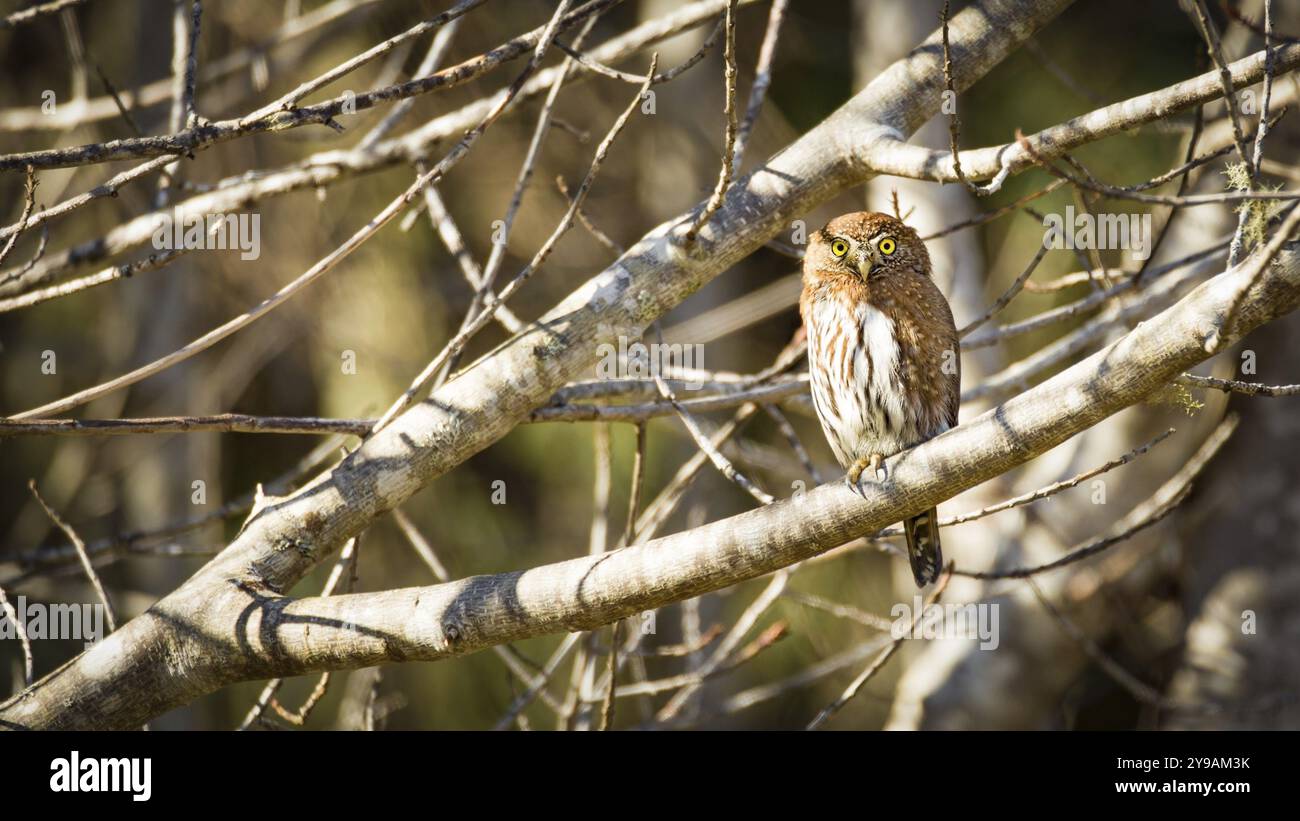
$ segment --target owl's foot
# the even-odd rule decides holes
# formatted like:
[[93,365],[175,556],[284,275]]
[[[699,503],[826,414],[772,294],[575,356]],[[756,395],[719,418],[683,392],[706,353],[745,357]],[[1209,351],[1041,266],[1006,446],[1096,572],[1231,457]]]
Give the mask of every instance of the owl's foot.
[[883,482],[887,477],[887,470],[884,465],[884,456],[879,453],[873,453],[868,456],[860,458],[851,465],[846,474],[846,480],[850,488],[862,495],[860,487],[860,480],[864,471],[870,467],[877,480]]

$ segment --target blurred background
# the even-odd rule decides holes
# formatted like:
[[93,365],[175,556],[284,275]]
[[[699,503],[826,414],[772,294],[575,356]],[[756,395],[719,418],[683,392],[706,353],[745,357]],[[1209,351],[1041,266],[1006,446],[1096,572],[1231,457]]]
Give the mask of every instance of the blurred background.
[[[1130,409],[1017,471],[942,505],[944,515],[973,510],[1113,460],[1172,426],[1178,433],[1134,462],[1104,475],[1103,505],[1093,484],[944,531],[945,553],[965,569],[1045,562],[1113,527],[1183,469],[1230,412],[1241,420],[1175,514],[1096,559],[1038,579],[1042,591],[1088,639],[1073,637],[1022,582],[954,581],[944,600],[999,604],[999,648],[964,640],[912,641],[828,725],[835,728],[1109,728],[1298,726],[1300,710],[1280,697],[1300,684],[1300,633],[1295,399],[1243,398],[1199,391]],[[35,602],[95,602],[76,562],[33,561],[41,549],[67,544],[27,490],[29,478],[89,544],[112,545],[96,561],[122,621],[176,587],[237,532],[252,488],[292,473],[326,436],[186,433],[127,437],[0,437],[0,586]],[[199,356],[70,414],[103,418],[221,413],[358,418],[378,416],[457,330],[474,293],[424,215],[405,228],[395,223],[282,308]],[[339,245],[414,180],[414,168],[400,161],[259,199],[261,258],[244,262],[237,252],[189,253],[166,267],[0,316],[0,414],[21,412],[161,357],[259,302]],[[172,3],[95,1],[0,34],[0,153],[168,132]],[[872,543],[802,567],[746,638],[752,657],[708,678],[671,727],[800,728],[839,693],[882,645],[871,620],[915,593],[905,561]],[[601,435],[594,423],[528,423],[429,486],[402,507],[453,577],[529,568],[590,550]],[[964,148],[996,144],[1209,69],[1203,40],[1179,3],[1080,0],[959,99]],[[941,4],[930,0],[793,0],[780,35],[769,94],[745,155],[745,173],[823,119],[937,27]],[[198,52],[197,111],[212,120],[238,116],[445,8],[442,2],[357,2],[311,30],[264,48],[290,22],[338,2],[207,2]],[[654,115],[633,117],[601,170],[584,211],[620,246],[705,199],[716,180],[724,127],[721,47],[672,82],[658,87]],[[368,704],[386,728],[467,729],[494,726],[524,687],[495,653],[335,675],[305,727],[353,726]],[[798,329],[796,259],[764,248],[711,282],[661,321],[665,341],[703,346],[705,369],[750,374],[769,366]],[[565,87],[510,239],[500,281],[515,275],[551,232],[567,206],[553,179],[579,184],[597,143],[635,91],[622,81],[578,71]],[[928,242],[959,327],[979,315],[1024,270],[1042,241],[1042,219],[1019,210]],[[438,187],[473,259],[485,262],[533,131],[543,94],[506,113]],[[343,134],[318,125],[217,144],[180,164],[174,203],[251,172],[286,168],[352,147],[392,110],[384,105],[343,119]],[[1004,207],[1052,182],[1037,169],[1014,176],[994,195],[882,177],[805,215],[809,231],[846,210],[889,210],[892,189],[922,235]],[[729,629],[769,582],[764,578],[656,612],[654,629],[619,683],[676,676],[708,656],[710,627]],[[117,252],[96,241],[156,206],[157,174],[50,223],[43,264],[54,282],[146,255],[147,245]],[[1082,358],[1125,328],[1121,321],[1016,385],[1003,370],[1068,338],[1108,309],[1104,306],[964,356],[963,389],[990,387],[962,408],[965,419]],[[1096,177],[1119,185],[1143,182],[1183,163],[1195,117],[1189,113],[1081,148],[1076,155]],[[813,482],[775,419],[759,412],[722,451],[760,486],[780,499]],[[612,261],[614,253],[577,225],[509,307],[527,322]],[[389,516],[361,538],[351,589],[364,592],[436,581]],[[457,64],[547,21],[554,6],[539,0],[495,0],[461,20],[443,65]],[[1248,339],[1258,372],[1240,374],[1238,348],[1202,372],[1269,383],[1299,382],[1293,356],[1300,329],[1290,317]],[[560,666],[548,691],[520,714],[526,727],[583,726],[585,707],[557,710],[588,664],[603,672],[604,630]],[[744,491],[706,465],[662,533],[729,516],[755,505]],[[264,687],[257,681],[220,691],[155,721],[154,729],[238,727]],[[390,136],[402,135],[503,88],[523,66],[520,60],[455,89],[419,96]],[[697,451],[677,417],[662,416],[647,425],[646,501]],[[1229,206],[1180,210],[1153,264],[1206,247],[1236,226]],[[409,78],[429,47],[423,37],[307,98],[312,102]],[[627,507],[637,427],[610,424],[609,547],[618,539]],[[585,41],[594,46],[691,3],[628,0],[601,16]],[[51,206],[133,165],[109,163],[40,173],[37,204]],[[739,100],[746,100],[767,19],[767,2],[738,9]],[[790,400],[783,408],[825,480],[840,475],[808,405]],[[1009,324],[1088,295],[1085,281],[1068,289],[1022,293],[994,321]],[[679,64],[700,49],[717,16],[658,44],[661,68]],[[618,699],[617,727],[642,726],[673,697],[673,691]],[[1213,6],[1230,60],[1259,50],[1261,38]],[[1284,117],[1266,143],[1266,156],[1290,168],[1296,157],[1295,123]],[[6,694],[22,687],[19,643],[0,640],[0,681]],[[1050,251],[1030,281],[1045,283],[1081,269],[1077,255]],[[79,651],[78,642],[34,641],[38,676]],[[5,225],[21,215],[23,174],[0,173]],[[513,647],[525,665],[542,665],[565,637],[548,635]],[[1221,106],[1206,106],[1201,151],[1229,144]],[[291,711],[318,686],[316,676],[288,681],[277,696]],[[1031,203],[1039,213],[1060,213],[1079,202],[1067,185]],[[1222,160],[1199,171],[1191,190],[1223,191]],[[471,343],[467,363],[507,338],[493,323]],[[4,268],[22,265],[36,253],[39,231],[23,236]],[[1223,268],[1220,257],[1195,268],[1169,300]],[[1300,10],[1275,3],[1278,30],[1300,33]],[[914,140],[946,149],[947,122],[938,119]],[[292,592],[315,596],[331,569],[328,561]],[[1136,270],[1130,253],[1100,251],[1107,268]],[[618,61],[620,70],[644,73],[650,47]],[[1145,212],[1136,202],[1090,199],[1097,210]],[[330,440],[318,458],[327,463],[356,438]],[[60,117],[38,117],[45,91],[58,99]],[[106,81],[125,99],[134,126],[113,106]],[[1167,709],[1133,684],[1196,709]],[[1245,610],[1257,613],[1258,634],[1239,630]],[[1294,79],[1285,77],[1274,94],[1294,101]],[[702,416],[710,430],[732,417],[726,411]],[[56,373],[42,373],[43,351],[57,354]],[[460,130],[429,148],[436,161]],[[1245,2],[1242,13],[1259,19],[1262,2]],[[492,500],[496,481],[505,481],[505,504]],[[686,643],[689,655],[655,655]],[[1150,208],[1158,228],[1170,209]]]

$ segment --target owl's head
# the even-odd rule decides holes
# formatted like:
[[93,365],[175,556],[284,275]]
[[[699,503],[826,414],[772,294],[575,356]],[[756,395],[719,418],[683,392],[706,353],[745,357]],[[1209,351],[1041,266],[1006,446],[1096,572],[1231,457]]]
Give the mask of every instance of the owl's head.
[[917,274],[928,276],[931,270],[929,255],[918,234],[900,220],[886,214],[873,212],[854,212],[834,218],[823,228],[812,235],[805,253],[803,265],[805,273],[824,276],[839,273],[860,278],[865,281],[898,274]]

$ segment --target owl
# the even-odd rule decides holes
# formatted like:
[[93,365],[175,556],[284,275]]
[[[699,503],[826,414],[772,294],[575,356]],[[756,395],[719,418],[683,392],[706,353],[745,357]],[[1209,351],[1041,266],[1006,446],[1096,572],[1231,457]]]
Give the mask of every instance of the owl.
[[[948,303],[932,279],[930,257],[918,234],[899,220],[882,213],[857,212],[839,216],[811,236],[803,261],[800,311],[807,332],[811,394],[822,429],[852,488],[857,490],[866,467],[879,477],[882,460],[957,425],[960,389],[959,337]],[[904,523],[909,561],[916,584],[922,587],[934,581],[943,563],[936,508],[911,517]]]

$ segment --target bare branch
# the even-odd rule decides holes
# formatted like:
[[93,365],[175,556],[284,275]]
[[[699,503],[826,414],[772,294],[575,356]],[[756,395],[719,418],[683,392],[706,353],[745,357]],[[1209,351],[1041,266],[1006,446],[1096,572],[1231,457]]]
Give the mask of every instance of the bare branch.
[[29,480],[28,486],[33,496],[50,519],[64,534],[73,545],[86,575],[104,606],[106,619],[110,632],[115,631],[117,627],[115,611],[87,553],[85,545],[73,528],[58,515],[41,496],[36,486],[35,480]]
[[3,587],[0,587],[0,609],[8,620],[13,625],[21,646],[24,660],[24,684],[29,687],[33,682],[33,659],[30,641],[26,632],[25,619],[19,617],[14,608],[8,599]]
[[83,4],[88,0],[51,0],[51,2],[37,5],[9,14],[0,21],[0,28],[14,28],[18,26],[35,20],[40,17],[55,14]]
[[[1197,26],[1206,43],[1209,54],[1216,68],[1231,121],[1235,148],[1241,161],[1249,171],[1253,168],[1250,154],[1247,148],[1241,122],[1242,118],[1239,102],[1236,97],[1232,72],[1227,68],[1217,27],[1210,16],[1204,0],[1192,0],[1192,8]],[[1265,54],[1267,59],[1268,49],[1266,44]]]
[[723,199],[731,185],[736,167],[736,138],[737,134],[736,89],[735,24],[736,0],[728,0],[724,42],[724,67],[725,97],[724,114],[726,122],[722,160],[717,183],[712,194],[686,231],[684,244],[688,250],[692,247],[702,227],[707,224],[721,206]]
[[1300,395],[1300,384],[1275,386],[1234,380],[1225,380],[1212,377],[1189,374],[1182,374],[1177,381],[1181,384],[1202,388],[1219,390],[1225,392],[1239,393],[1244,395],[1274,397]]
[[772,65],[781,28],[789,0],[772,0],[768,21],[755,69],[755,77],[749,96],[745,113],[736,135],[734,164],[736,168],[741,167],[750,136],[755,125],[771,82]]
[[[818,730],[849,701],[857,695],[863,685],[868,681],[883,667],[902,644],[904,637],[899,637],[894,640],[833,702],[825,707],[807,726],[807,730]],[[951,565],[938,581],[935,587],[928,595],[925,602],[925,607],[929,607],[939,601],[952,575]],[[913,615],[912,627],[914,630],[923,617],[926,610],[922,609]]]
[[0,264],[2,264],[5,258],[11,253],[21,234],[28,226],[28,220],[34,206],[34,199],[36,184],[33,168],[29,166],[26,170],[26,178],[24,190],[23,209],[14,231],[10,234],[6,243],[0,250]]

